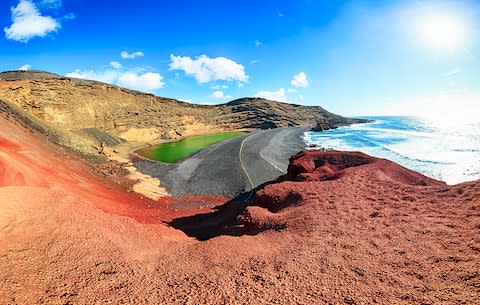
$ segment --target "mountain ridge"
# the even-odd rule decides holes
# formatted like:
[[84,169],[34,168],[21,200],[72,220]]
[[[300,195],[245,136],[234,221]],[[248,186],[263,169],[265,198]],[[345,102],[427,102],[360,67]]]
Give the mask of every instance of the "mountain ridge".
[[332,113],[319,106],[304,106],[251,97],[242,98],[218,105],[198,105],[128,89],[100,82],[66,77],[44,71],[8,71],[0,73],[0,99],[15,106],[44,124],[61,132],[69,132],[89,140],[97,145],[101,144],[98,135],[104,133],[106,139],[110,136],[136,143],[151,143],[176,139],[192,135],[244,129],[264,129],[282,127],[297,127],[312,128],[319,122],[330,122],[331,128],[356,123],[364,122],[364,120],[346,118]]

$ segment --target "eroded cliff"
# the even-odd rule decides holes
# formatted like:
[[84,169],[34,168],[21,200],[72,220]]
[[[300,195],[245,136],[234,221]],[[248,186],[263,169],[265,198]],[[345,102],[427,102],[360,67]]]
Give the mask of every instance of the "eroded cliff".
[[129,90],[99,82],[68,78],[42,71],[14,71],[0,73],[0,98],[17,106],[40,121],[61,131],[73,132],[83,137],[98,138],[103,132],[130,142],[150,142],[165,139],[173,139],[194,134],[209,133],[223,130],[269,128],[295,126],[312,127],[320,120],[330,119],[342,126],[356,121],[333,114],[320,107],[303,106],[271,101],[259,98],[244,98],[220,105],[197,105]]

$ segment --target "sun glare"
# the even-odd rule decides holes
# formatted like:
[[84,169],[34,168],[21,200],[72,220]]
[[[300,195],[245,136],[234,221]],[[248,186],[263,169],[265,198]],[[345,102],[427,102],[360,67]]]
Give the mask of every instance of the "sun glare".
[[456,51],[464,47],[467,39],[467,27],[464,21],[459,16],[449,15],[433,15],[427,16],[420,21],[418,25],[418,38],[422,44],[424,44],[428,47],[436,51],[444,51],[451,52]]

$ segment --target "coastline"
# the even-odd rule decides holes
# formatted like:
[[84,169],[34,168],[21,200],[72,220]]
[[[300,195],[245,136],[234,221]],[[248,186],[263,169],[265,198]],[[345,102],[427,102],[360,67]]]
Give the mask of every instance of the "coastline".
[[[112,162],[118,162],[121,167],[128,171],[126,178],[133,182],[133,191],[154,200],[158,200],[162,198],[168,197],[172,194],[167,191],[158,177],[147,174],[140,171],[135,164],[135,162],[143,161],[148,162],[153,162],[157,164],[155,167],[168,171],[168,163],[164,163],[159,161],[155,161],[143,156],[138,153],[139,150],[167,143],[180,141],[189,137],[189,136],[206,135],[211,133],[193,133],[192,135],[179,137],[178,139],[171,140],[159,139],[159,140],[146,143],[134,142],[126,142],[113,147],[103,146],[100,149],[100,154],[104,155],[108,160],[106,164]],[[231,130],[227,131],[223,130],[222,132],[232,132],[236,131],[249,132],[250,130],[243,129],[241,130]]]
[[474,124],[467,122],[455,124],[455,126],[441,127],[431,120],[412,116],[378,116],[369,118],[377,120],[373,123],[349,126],[327,131],[323,133],[307,132],[304,137],[307,144],[316,144],[326,149],[349,151],[360,151],[373,156],[390,160],[435,179],[444,181],[450,185],[480,179],[480,165],[478,161],[480,157],[480,139],[478,135],[478,127]]
[[[344,299],[346,303],[478,303],[478,264],[480,256],[478,233],[480,226],[478,214],[480,188],[479,181],[450,187],[431,180],[388,161],[354,153],[334,152],[315,155],[303,160],[301,154],[292,159],[289,178],[260,187],[253,202],[240,202],[219,197],[215,205],[208,205],[206,196],[172,197],[155,201],[143,198],[91,173],[88,163],[48,142],[45,137],[21,127],[12,121],[0,119],[6,128],[0,129],[0,145],[6,153],[0,154],[0,162],[7,170],[0,174],[0,245],[0,265],[5,271],[0,276],[0,302],[29,304],[42,302],[91,304],[101,302],[178,304],[188,300],[202,304],[240,304],[253,297],[258,304],[337,302]],[[265,168],[276,176],[282,173],[271,164],[278,161],[277,167],[283,166],[287,156],[277,155],[287,143],[303,146],[301,139],[302,129],[279,129],[259,132],[243,139],[241,158],[249,175],[265,174]],[[242,143],[226,141],[196,154],[175,173],[190,174],[195,185],[199,169],[216,166],[238,155]],[[225,173],[245,183],[246,178],[234,168],[227,168]],[[206,284],[226,293],[222,297],[208,289],[198,289]]]
[[141,173],[160,179],[162,185],[171,195],[183,195],[187,194],[202,195],[217,195],[232,198],[244,192],[250,191],[260,185],[276,179],[285,173],[288,166],[289,157],[304,149],[305,145],[301,136],[306,129],[300,128],[277,128],[279,129],[261,130],[257,131],[212,145],[194,154],[186,159],[173,164],[167,164],[149,160],[142,158],[134,159],[134,164]]

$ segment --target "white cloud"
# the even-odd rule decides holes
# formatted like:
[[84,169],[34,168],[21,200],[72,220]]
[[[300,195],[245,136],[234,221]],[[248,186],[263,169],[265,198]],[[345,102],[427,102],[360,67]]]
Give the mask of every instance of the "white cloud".
[[263,45],[261,44],[263,43],[258,40],[255,41],[255,46],[259,47],[259,46]]
[[31,69],[33,67],[29,64],[26,64],[18,68],[18,70],[23,71],[27,71]]
[[122,64],[116,61],[112,61],[110,62],[110,66],[111,66],[115,69],[121,69],[123,67]]
[[122,51],[120,54],[123,59],[133,59],[137,57],[143,57],[144,55],[144,53],[140,51],[135,51],[137,52],[130,53],[126,51]]
[[62,0],[43,0],[38,3],[39,6],[51,9],[57,9],[61,7],[62,5]]
[[298,91],[294,88],[290,88],[288,89],[287,90],[288,93],[290,93]]
[[454,76],[462,72],[461,68],[460,67],[456,67],[451,70],[445,73],[444,74],[445,77],[449,77]]
[[188,75],[194,76],[198,83],[205,83],[218,80],[233,81],[246,82],[249,78],[245,73],[244,66],[224,57],[211,58],[205,55],[202,55],[195,59],[185,56],[186,57],[171,55],[170,57],[171,61],[169,70],[183,70]]
[[250,64],[254,64],[258,62],[258,60],[254,59],[255,60],[251,60],[250,63]]
[[294,76],[291,82],[291,85],[295,87],[301,87],[305,88],[309,86],[310,82],[307,76],[304,72],[299,72],[298,74],[294,75]]
[[213,85],[209,87],[211,88],[210,89],[218,90],[221,89],[226,89],[230,87],[227,85]]
[[148,72],[140,75],[133,72],[128,72],[121,75],[118,80],[118,85],[128,88],[141,91],[147,92],[151,92],[157,89],[163,88],[164,84],[162,81],[163,77],[157,73]]
[[117,79],[118,79],[119,72],[111,70],[104,71],[100,73],[98,73],[92,70],[88,71],[82,71],[78,69],[73,72],[67,73],[66,76],[68,77],[84,79],[92,80],[113,84],[115,84]]
[[64,20],[71,20],[76,19],[76,15],[73,13],[69,13],[61,18]]
[[163,78],[160,74],[151,72],[141,73],[143,72],[129,71],[123,72],[116,70],[107,70],[100,73],[92,71],[86,71],[76,70],[65,75],[68,77],[93,80],[113,84],[130,89],[146,92],[152,92],[158,89],[163,88],[165,84],[162,82]]
[[35,37],[44,37],[51,32],[55,32],[62,27],[59,22],[50,16],[42,16],[34,3],[29,0],[20,0],[19,4],[15,7],[11,8],[13,22],[10,27],[3,28],[7,39],[18,41],[26,43],[31,39]]
[[221,91],[216,91],[214,92],[210,95],[210,96],[217,99],[231,98],[231,96],[223,94],[225,93]]
[[286,90],[283,88],[281,88],[277,91],[261,91],[255,94],[254,96],[270,100],[284,102],[288,102],[286,94]]
[[221,101],[217,102],[207,101],[201,101],[203,102],[199,102],[198,104],[205,105],[219,105],[217,104],[222,102]]

